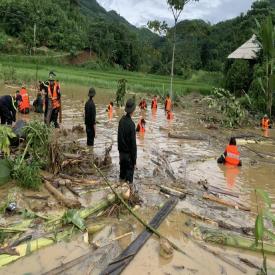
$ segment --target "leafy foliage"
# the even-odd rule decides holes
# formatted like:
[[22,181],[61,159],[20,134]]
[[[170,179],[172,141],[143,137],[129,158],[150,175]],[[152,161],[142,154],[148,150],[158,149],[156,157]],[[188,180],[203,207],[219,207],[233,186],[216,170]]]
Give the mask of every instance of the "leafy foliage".
[[222,123],[224,126],[229,127],[240,126],[247,122],[247,111],[243,107],[240,101],[241,100],[237,98],[233,95],[227,90],[220,88],[215,88],[212,93],[212,97],[210,101],[209,107],[214,109],[223,114]]
[[75,209],[71,209],[67,211],[66,211],[64,215],[62,221],[63,219],[63,224],[69,224],[71,223],[81,230],[84,230],[86,227],[84,221],[84,219],[80,217],[79,213]]
[[11,177],[11,166],[8,160],[6,159],[0,159],[0,185],[6,183]]
[[[257,215],[255,223],[255,228],[254,232],[255,238],[255,244],[257,247],[260,243],[262,247],[262,249],[263,265],[261,270],[263,274],[267,274],[267,260],[263,247],[264,238],[267,237],[274,241],[275,239],[274,227],[275,225],[275,216],[270,212],[271,206],[271,200],[267,192],[261,189],[255,189],[256,200],[257,204]],[[265,226],[265,222],[269,222],[273,225],[271,229],[269,227],[269,229]],[[263,206],[259,201],[260,198],[263,202]]]
[[11,139],[17,136],[13,133],[12,128],[7,126],[1,125],[0,128],[0,152],[3,152],[5,156],[9,156],[10,154],[10,139]]

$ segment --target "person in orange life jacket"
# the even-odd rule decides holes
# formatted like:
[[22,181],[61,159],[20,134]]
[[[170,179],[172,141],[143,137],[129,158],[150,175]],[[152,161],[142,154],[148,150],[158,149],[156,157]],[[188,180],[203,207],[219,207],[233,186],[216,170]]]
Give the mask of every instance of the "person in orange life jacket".
[[173,112],[171,111],[167,111],[167,118],[168,120],[172,120],[174,117]]
[[167,94],[165,102],[165,109],[166,113],[167,111],[171,111],[172,109],[172,102],[169,94]]
[[111,101],[108,106],[106,110],[108,112],[112,112],[113,110],[113,105],[114,105],[112,101]]
[[157,96],[155,95],[152,101],[151,105],[151,109],[157,109]]
[[16,110],[15,101],[13,97],[9,95],[5,95],[5,96],[0,97],[0,114],[1,124],[4,125],[6,124],[11,126],[13,121],[16,122]]
[[136,132],[144,133],[145,132],[145,128],[146,122],[144,118],[141,118],[138,123],[137,125]]
[[147,108],[147,106],[145,98],[144,100],[143,98],[139,104],[139,108],[142,110],[148,109]]
[[21,100],[18,106],[19,107],[19,111],[24,114],[28,114],[30,111],[30,105],[29,96],[27,91],[25,87],[26,86],[22,86],[21,90],[20,91]]
[[56,82],[54,77],[55,75],[54,73],[50,72],[49,77],[49,85],[48,85],[45,97],[45,110],[46,122],[49,123],[54,123],[55,128],[59,128],[59,125],[57,121],[58,120],[58,116],[61,105],[61,94],[59,86]]
[[240,154],[237,147],[236,143],[236,139],[233,137],[231,137],[230,141],[225,150],[224,154],[220,156],[220,158],[216,161],[219,163],[228,164],[234,166],[242,166],[242,163],[240,159]]
[[269,129],[271,128],[271,124],[269,119],[267,115],[265,114],[263,118],[262,117],[261,126],[263,130],[268,129]]

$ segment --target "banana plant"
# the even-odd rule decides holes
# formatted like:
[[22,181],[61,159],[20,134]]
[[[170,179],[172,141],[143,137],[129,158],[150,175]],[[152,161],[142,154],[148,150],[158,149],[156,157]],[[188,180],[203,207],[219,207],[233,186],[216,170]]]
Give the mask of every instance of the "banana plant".
[[264,92],[266,99],[266,109],[269,114],[270,118],[272,114],[273,98],[273,91],[275,86],[274,84],[275,80],[273,72],[274,68],[275,48],[274,49],[275,37],[275,33],[273,23],[270,15],[261,25],[257,20],[256,23],[258,30],[256,34],[263,52],[264,62],[266,72],[264,78],[260,80],[259,79],[261,87]]
[[15,138],[16,136],[12,130],[12,128],[7,126],[0,126],[0,150],[6,157],[10,155],[10,139]]

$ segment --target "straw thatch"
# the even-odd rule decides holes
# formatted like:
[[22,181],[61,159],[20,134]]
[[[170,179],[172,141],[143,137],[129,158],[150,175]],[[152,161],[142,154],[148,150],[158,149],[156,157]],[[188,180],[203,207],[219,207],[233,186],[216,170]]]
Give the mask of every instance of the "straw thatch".
[[228,56],[228,59],[239,59],[252,60],[257,58],[257,54],[260,50],[261,49],[256,37],[257,36],[253,34],[253,36],[246,42],[237,49],[232,53]]

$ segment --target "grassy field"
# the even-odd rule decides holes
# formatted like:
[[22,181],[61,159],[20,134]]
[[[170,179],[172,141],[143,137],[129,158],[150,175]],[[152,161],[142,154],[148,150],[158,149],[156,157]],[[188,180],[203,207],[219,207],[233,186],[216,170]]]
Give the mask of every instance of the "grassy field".
[[[43,58],[31,58],[11,56],[0,56],[0,78],[4,81],[8,81],[19,85],[23,82],[28,83],[35,83],[36,80],[46,80],[48,76],[48,71],[54,71],[61,83],[68,84],[74,84],[86,86],[92,85],[98,88],[112,89],[116,90],[117,86],[117,79],[126,78],[128,82],[128,90],[135,92],[140,92],[164,94],[169,90],[170,84],[170,77],[158,75],[148,74],[118,70],[92,70],[70,65],[62,65],[57,62],[50,62],[51,60]],[[174,82],[174,90],[179,96],[194,91],[206,94],[221,81],[221,76],[217,73],[212,73],[201,71],[197,71],[190,79],[186,80],[180,77],[175,77]],[[54,64],[53,66],[46,63]]]

